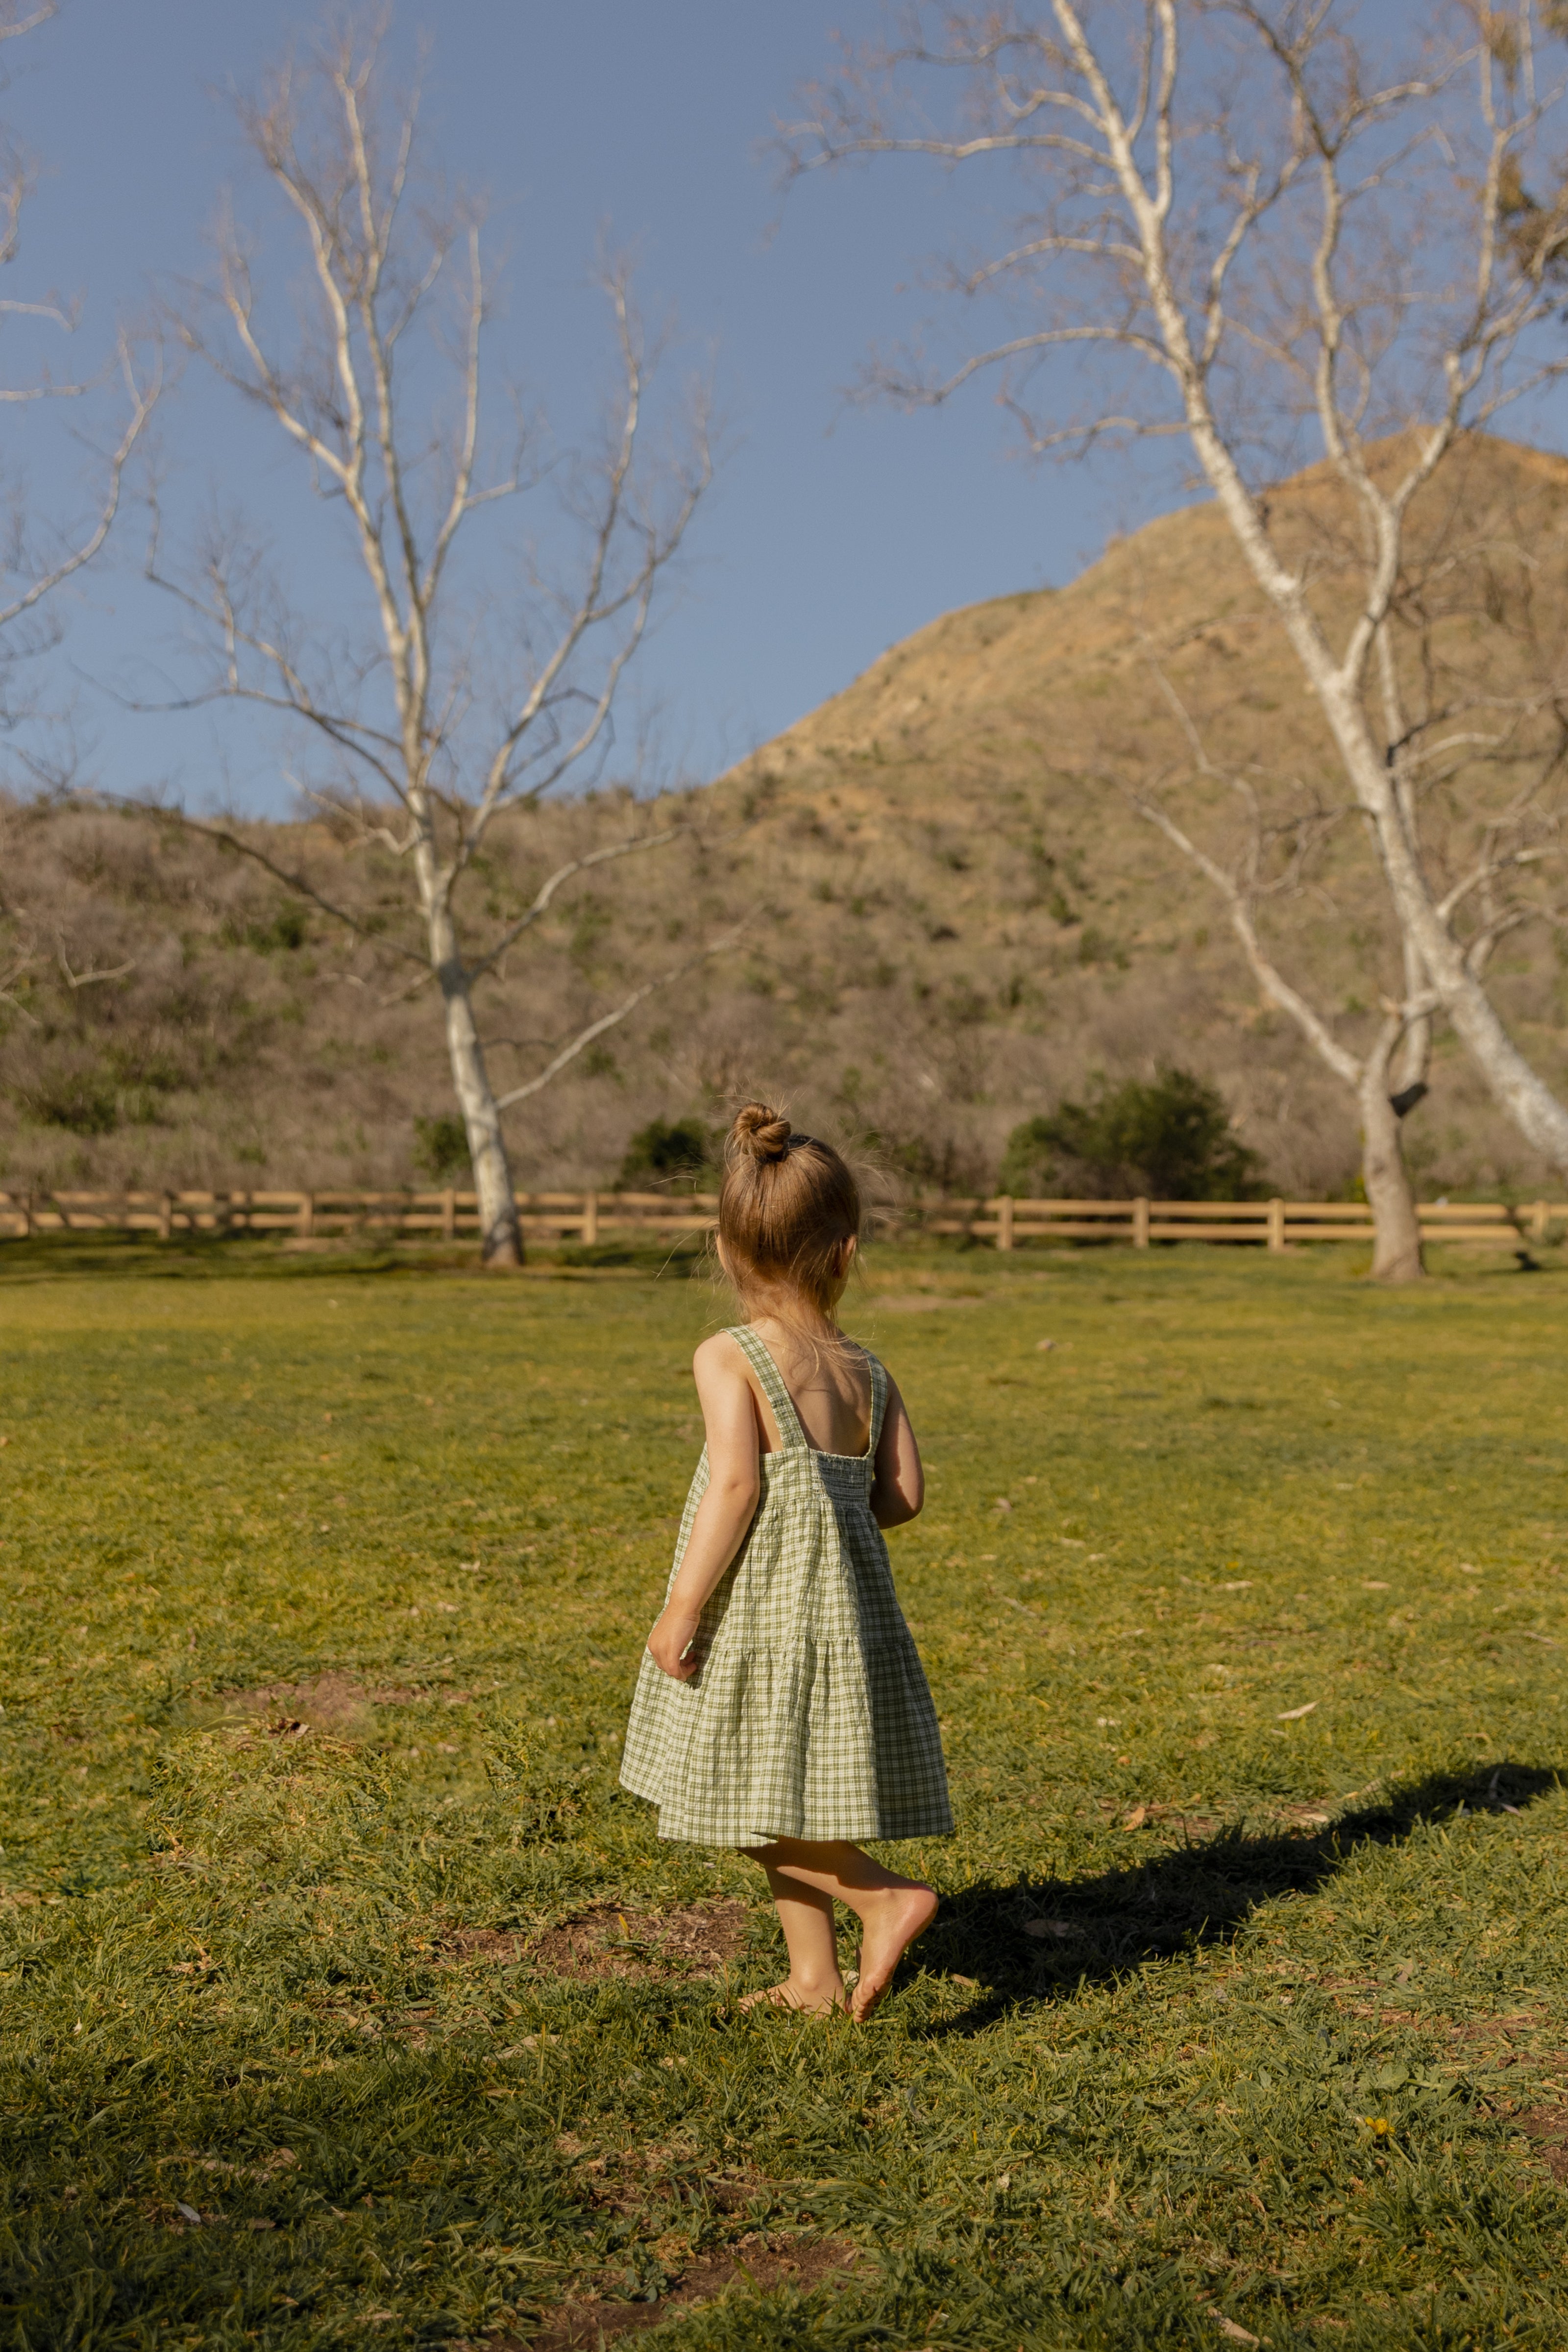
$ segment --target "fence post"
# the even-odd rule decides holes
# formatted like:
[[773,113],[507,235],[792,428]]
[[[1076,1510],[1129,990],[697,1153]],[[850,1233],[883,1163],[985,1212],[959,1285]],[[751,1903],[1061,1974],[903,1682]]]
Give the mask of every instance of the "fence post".
[[1270,1253],[1281,1253],[1285,1247],[1285,1203],[1282,1198],[1270,1199],[1268,1206],[1267,1245]]
[[1531,1222],[1531,1237],[1537,1244],[1547,1243],[1549,1233],[1549,1204],[1543,1200],[1539,1200],[1532,1204]]
[[1012,1251],[1014,1244],[1014,1201],[1011,1195],[1002,1195],[998,1202],[997,1244],[998,1251]]
[[451,1241],[455,1237],[456,1223],[456,1196],[455,1188],[449,1187],[442,1192],[442,1232],[444,1240]]
[[172,1229],[172,1202],[168,1191],[160,1192],[159,1200],[157,1238],[161,1241],[166,1241],[171,1238]]
[[596,1246],[599,1237],[599,1200],[597,1191],[591,1190],[585,1192],[580,1238],[585,1246]]
[[297,1213],[296,1227],[298,1235],[307,1239],[312,1236],[314,1221],[314,1197],[311,1192],[304,1192],[299,1196],[299,1206]]
[[1133,1245],[1138,1249],[1147,1249],[1150,1245],[1150,1202],[1148,1198],[1140,1196],[1133,1202]]

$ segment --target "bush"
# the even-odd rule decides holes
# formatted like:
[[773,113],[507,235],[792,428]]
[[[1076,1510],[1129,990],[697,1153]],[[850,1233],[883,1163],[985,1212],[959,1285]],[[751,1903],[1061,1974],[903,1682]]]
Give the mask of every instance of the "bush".
[[706,1180],[717,1175],[717,1137],[694,1117],[670,1122],[655,1119],[632,1138],[614,1184],[619,1191],[709,1189]]
[[1055,1112],[1022,1122],[1010,1134],[999,1173],[999,1189],[1019,1197],[1128,1198],[1139,1195],[1173,1200],[1253,1199],[1261,1193],[1260,1158],[1235,1136],[1223,1098],[1190,1072],[1166,1066],[1148,1085],[1131,1080],[1113,1090],[1103,1082],[1086,1103],[1063,1100]]
[[84,1069],[48,1071],[30,1084],[16,1088],[13,1099],[37,1124],[57,1127],[83,1137],[100,1137],[113,1132],[119,1125],[118,1092],[112,1076],[102,1070]]
[[454,1178],[471,1172],[471,1158],[464,1121],[456,1115],[440,1115],[431,1118],[414,1117],[415,1145],[414,1157],[416,1166],[436,1182],[445,1182]]
[[294,902],[283,901],[263,916],[245,919],[231,915],[221,927],[220,937],[230,946],[246,945],[262,955],[293,951],[305,945],[309,935],[305,910]]

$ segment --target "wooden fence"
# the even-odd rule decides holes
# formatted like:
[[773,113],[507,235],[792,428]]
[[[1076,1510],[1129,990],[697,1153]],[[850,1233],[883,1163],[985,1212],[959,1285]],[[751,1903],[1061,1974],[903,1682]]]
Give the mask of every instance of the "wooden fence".
[[[476,1194],[451,1189],[437,1192],[275,1191],[0,1193],[0,1238],[63,1232],[141,1231],[166,1240],[178,1234],[274,1234],[306,1241],[354,1234],[455,1238],[478,1233]],[[1259,1244],[1277,1252],[1301,1243],[1371,1241],[1372,1215],[1365,1204],[1270,1201],[1218,1202],[1019,1199],[1005,1196],[924,1200],[877,1209],[875,1220],[884,1232],[967,1236],[990,1242],[1000,1251],[1035,1241],[1115,1241],[1141,1248],[1169,1241]],[[524,1234],[536,1240],[568,1239],[592,1246],[611,1235],[659,1237],[707,1232],[716,1213],[717,1196],[577,1191],[516,1194]],[[1568,1202],[1540,1200],[1525,1204],[1430,1202],[1419,1206],[1423,1240],[1514,1246],[1545,1243],[1568,1232]]]

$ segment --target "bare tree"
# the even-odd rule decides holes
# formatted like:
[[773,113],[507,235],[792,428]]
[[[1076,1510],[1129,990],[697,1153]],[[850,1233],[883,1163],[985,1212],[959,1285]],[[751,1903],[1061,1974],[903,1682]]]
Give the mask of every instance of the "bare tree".
[[[681,448],[650,460],[647,414],[653,362],[623,262],[607,263],[600,278],[619,350],[620,385],[596,451],[555,458],[513,405],[506,454],[497,458],[483,425],[494,395],[484,356],[491,304],[478,206],[421,173],[416,100],[392,94],[382,53],[382,26],[344,32],[303,65],[287,64],[240,113],[241,128],[304,242],[308,290],[291,337],[277,326],[256,293],[255,247],[231,221],[220,230],[218,283],[182,310],[177,327],[188,349],[280,428],[352,551],[366,604],[364,634],[323,632],[264,568],[252,530],[217,524],[193,572],[166,568],[155,533],[149,570],[205,631],[216,669],[184,707],[233,698],[298,721],[328,759],[319,796],[401,863],[420,924],[420,944],[402,950],[440,986],[452,1071],[473,1163],[486,1264],[515,1265],[522,1254],[502,1112],[535,1090],[527,1083],[497,1098],[475,1010],[475,988],[540,919],[567,883],[591,867],[670,845],[680,828],[635,829],[552,872],[528,905],[476,939],[459,902],[499,815],[594,772],[610,743],[617,693],[712,471],[701,398],[692,398]],[[479,524],[544,484],[554,484],[574,556],[555,566],[524,551],[505,587],[481,571],[458,593],[455,562]],[[689,953],[557,1047],[540,1083],[695,959]],[[229,826],[235,845],[269,862],[252,838]],[[282,880],[310,891],[307,877],[272,863]]]
[[[1427,1094],[1437,999],[1411,958],[1395,996],[1385,984],[1400,967],[1400,937],[1392,922],[1368,929],[1364,892],[1341,897],[1363,814],[1331,782],[1315,730],[1301,730],[1281,754],[1239,744],[1234,647],[1266,621],[1234,593],[1244,583],[1225,572],[1212,581],[1212,613],[1166,622],[1142,575],[1125,626],[1136,638],[1154,693],[1143,701],[1124,694],[1093,772],[1097,782],[1120,792],[1215,888],[1262,995],[1292,1023],[1318,1059],[1355,1095],[1363,1135],[1363,1182],[1375,1218],[1375,1276],[1398,1281],[1421,1272],[1420,1225],[1401,1145],[1404,1118]],[[1414,520],[1385,636],[1388,694],[1398,700],[1402,772],[1444,918],[1462,929],[1467,958],[1484,971],[1499,943],[1530,924],[1561,929],[1568,920],[1562,870],[1568,835],[1568,614],[1556,589],[1568,551],[1568,467],[1531,452],[1471,440]],[[1310,902],[1334,967],[1360,966],[1354,1001],[1384,1006],[1369,1036],[1364,1015],[1332,1000],[1325,967],[1295,982],[1270,938],[1277,911]],[[1291,482],[1275,495],[1276,528],[1295,538],[1310,532],[1322,571],[1356,559],[1343,542],[1344,503],[1331,475]],[[1266,673],[1256,658],[1247,673],[1254,696]]]
[[[118,514],[126,469],[156,404],[161,383],[156,365],[141,370],[128,331],[120,331],[112,368],[85,380],[57,376],[46,366],[26,381],[0,383],[0,405],[26,406],[47,401],[87,399],[117,374],[125,395],[124,419],[107,446],[91,449],[94,480],[88,513],[64,524],[44,525],[29,510],[21,482],[16,484],[0,543],[0,727],[16,737],[24,721],[37,715],[35,707],[17,693],[18,672],[59,641],[61,625],[56,592],[99,556]],[[37,176],[32,160],[7,132],[0,131],[0,268],[15,261],[19,252],[23,210]],[[58,0],[0,0],[0,74],[4,74],[5,44],[37,30],[58,13]],[[34,320],[68,334],[78,324],[76,310],[59,301],[0,298],[0,320]],[[15,743],[21,764],[38,783],[61,782],[57,763],[44,758],[23,738]]]
[[[1439,875],[1422,827],[1422,779],[1452,763],[1458,746],[1411,723],[1394,635],[1414,513],[1473,435],[1563,374],[1558,269],[1568,208],[1531,195],[1562,134],[1563,80],[1544,69],[1566,14],[1559,5],[1451,10],[1436,31],[1411,12],[1406,57],[1385,56],[1352,0],[1116,0],[1090,13],[1074,0],[903,12],[892,39],[850,57],[836,81],[811,89],[784,142],[791,173],[896,153],[982,173],[1011,169],[1027,194],[1006,246],[953,265],[944,282],[965,297],[998,296],[1014,306],[1016,330],[939,369],[908,353],[874,362],[862,389],[908,404],[938,404],[992,370],[1033,451],[1088,452],[1106,438],[1171,435],[1185,439],[1326,721],[1352,801],[1375,845],[1398,940],[1397,1034],[1418,1059],[1434,1013],[1450,1021],[1492,1093],[1534,1150],[1568,1170],[1568,1110],[1514,1042],[1490,992],[1473,914],[1519,850],[1490,835],[1462,875]],[[1270,491],[1316,442],[1356,524],[1354,561],[1322,567],[1282,535]],[[915,106],[945,83],[956,85],[953,108]]]

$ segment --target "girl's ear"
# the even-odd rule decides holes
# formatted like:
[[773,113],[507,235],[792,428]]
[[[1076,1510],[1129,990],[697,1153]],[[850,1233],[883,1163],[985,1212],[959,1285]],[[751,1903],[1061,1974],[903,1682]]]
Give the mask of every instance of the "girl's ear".
[[847,1281],[858,1250],[858,1238],[852,1234],[841,1244],[837,1274],[840,1281]]

